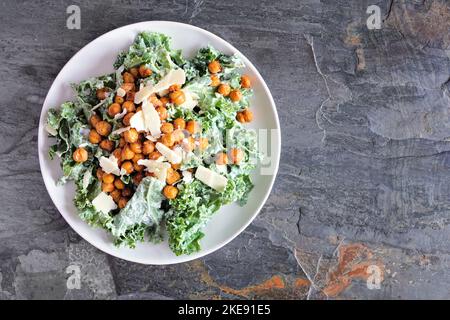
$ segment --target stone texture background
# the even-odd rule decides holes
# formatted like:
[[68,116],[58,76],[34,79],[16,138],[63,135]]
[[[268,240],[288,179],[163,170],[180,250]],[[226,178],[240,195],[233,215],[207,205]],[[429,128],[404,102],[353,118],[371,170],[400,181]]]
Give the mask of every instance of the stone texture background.
[[[3,82],[0,88],[0,162],[0,299],[102,299],[206,298],[367,299],[450,298],[450,10],[447,0],[349,0],[229,1],[175,0],[166,2],[128,0],[112,1],[7,1],[0,2],[0,75]],[[174,266],[144,266],[117,259],[98,251],[73,232],[54,207],[45,190],[39,169],[37,151],[37,126],[43,100],[54,78],[67,60],[89,41],[116,27],[144,20],[172,20],[193,24],[217,34],[237,47],[258,67],[274,95],[283,129],[283,140],[281,166],[272,195],[254,223],[228,246],[202,259]],[[80,5],[82,17],[81,30],[67,30],[65,9],[71,4]],[[380,7],[383,20],[382,29],[370,31],[366,28],[367,7],[374,4]],[[68,289],[66,267],[77,265],[81,272],[81,289]],[[383,278],[379,289],[368,290],[369,265],[375,265]]]

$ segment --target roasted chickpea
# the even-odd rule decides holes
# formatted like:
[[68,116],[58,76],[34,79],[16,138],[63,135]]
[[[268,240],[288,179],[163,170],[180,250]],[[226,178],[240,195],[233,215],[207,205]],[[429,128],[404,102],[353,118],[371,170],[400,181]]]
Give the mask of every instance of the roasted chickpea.
[[178,106],[184,103],[186,99],[184,92],[180,90],[170,93],[169,95],[171,102]]
[[138,142],[131,143],[129,146],[132,151],[136,154],[138,154],[142,153],[142,145],[140,141],[136,141]]
[[217,90],[218,93],[224,96],[228,96],[230,94],[231,88],[228,84],[224,83],[222,84],[220,84]]
[[172,134],[172,135],[174,139],[175,143],[177,143],[181,141],[185,138],[184,130],[180,129],[176,129]]
[[125,208],[126,205],[128,201],[128,198],[124,197],[121,197],[118,202],[118,207],[121,209]]
[[125,184],[123,182],[120,178],[116,178],[114,181],[114,185],[116,189],[121,190],[123,190],[125,188]]
[[156,108],[157,107],[162,107],[163,105],[163,104],[159,98],[158,100],[158,97],[154,94],[152,94],[149,98],[150,103]]
[[152,70],[144,65],[141,65],[139,68],[139,73],[142,78],[145,78],[151,75],[152,74]]
[[142,172],[144,170],[144,166],[140,165],[136,163],[133,163],[134,170],[137,172]]
[[105,173],[104,172],[101,168],[97,168],[96,172],[96,176],[98,180],[102,180],[102,178]]
[[241,78],[241,87],[244,88],[250,88],[251,86],[251,82],[249,76],[245,75],[242,75]]
[[123,148],[121,147],[125,146],[126,142],[124,138],[122,136],[119,140],[119,147]]
[[148,140],[143,142],[142,153],[145,155],[147,155],[153,152],[155,148],[155,144],[152,141]]
[[189,120],[186,125],[186,129],[190,134],[194,134],[199,132],[200,131],[200,127],[198,123],[194,120]]
[[114,191],[114,185],[111,183],[102,183],[102,191],[108,193]]
[[92,127],[95,127],[96,124],[101,121],[101,118],[96,114],[95,114],[91,116],[89,120],[90,123]]
[[244,116],[245,122],[251,122],[253,119],[253,113],[247,108],[242,111],[242,115]]
[[136,109],[136,113],[140,111],[142,111],[142,106],[138,106]]
[[163,107],[166,107],[167,103],[169,103],[169,98],[165,97],[162,97],[159,99]]
[[244,112],[238,112],[236,115],[236,120],[241,123],[245,123],[246,121],[245,117],[243,113]]
[[167,110],[166,108],[161,106],[162,107],[156,107],[156,111],[157,111],[160,117],[160,120],[166,120],[168,116]]
[[75,150],[73,154],[73,159],[75,162],[80,163],[87,161],[88,157],[88,153],[85,148],[80,147]]
[[121,156],[122,161],[126,160],[130,160],[134,157],[135,153],[130,149],[129,145],[127,145],[122,149]]
[[136,108],[135,104],[131,101],[125,101],[122,106],[124,110],[125,109],[126,109],[128,114],[129,113],[133,112],[137,109]]
[[131,113],[127,113],[122,120],[122,123],[126,126],[130,126],[130,121],[131,117],[135,114],[132,112]]
[[230,99],[234,102],[237,102],[241,100],[242,96],[242,95],[241,91],[236,89],[237,90],[232,90],[229,95]]
[[135,82],[135,78],[134,77],[131,73],[127,72],[124,72],[122,76],[123,77],[123,81],[126,83],[133,83]]
[[96,92],[96,96],[99,100],[103,100],[107,98],[108,97],[110,93],[108,89],[106,88],[100,88],[102,89],[97,89]]
[[109,173],[105,173],[102,177],[102,180],[104,183],[111,184],[114,182],[115,178],[113,174]]
[[170,122],[166,122],[161,125],[161,132],[164,133],[172,133],[174,131],[174,127]]
[[116,189],[111,192],[110,191],[110,195],[113,199],[113,201],[117,203],[121,197],[121,191]]
[[106,121],[99,121],[95,126],[96,131],[101,135],[104,136],[108,136],[111,132],[112,128],[111,124],[110,124]]
[[120,148],[116,148],[112,153],[112,154],[117,160],[118,165],[120,166],[122,161],[122,149]]
[[110,117],[114,117],[117,113],[118,115],[122,110],[121,105],[117,103],[112,103],[108,108],[107,112]]
[[172,85],[168,88],[169,93],[170,92],[171,93],[177,91],[181,89],[181,86],[178,84],[174,84]]
[[242,150],[236,148],[232,148],[229,153],[229,158],[231,162],[231,163],[235,164],[239,164],[244,157],[244,154]]
[[180,180],[181,178],[181,177],[180,173],[172,168],[169,168],[167,171],[167,175],[166,180],[167,184],[172,185],[176,182]]
[[211,81],[210,86],[215,87],[219,86],[220,84],[220,78],[216,75],[211,75],[210,80],[211,78]]
[[134,67],[132,68],[130,68],[129,71],[133,76],[134,78],[138,78],[139,76],[139,72],[138,68]]
[[132,159],[133,163],[136,164],[137,164],[138,161],[142,159],[144,159],[144,155],[141,153],[137,153]]
[[198,148],[202,151],[203,151],[208,147],[209,143],[207,138],[203,137],[198,140]]
[[104,139],[106,140],[101,141],[99,145],[102,149],[109,152],[113,151],[114,147],[115,147],[115,143],[112,141],[108,139]]
[[217,73],[221,71],[221,66],[219,62],[216,60],[212,60],[208,65],[208,69],[210,73]]
[[183,149],[187,152],[190,152],[194,150],[195,146],[195,141],[193,137],[189,137],[184,140],[184,138],[182,144]]
[[217,165],[224,165],[228,164],[228,158],[227,154],[222,152],[223,153],[218,153],[216,156],[216,161],[215,161]]
[[115,99],[114,97],[114,102],[120,104],[120,105],[124,103],[124,98],[116,95]]
[[133,92],[135,89],[135,84],[133,83],[123,83],[121,86],[121,87],[126,93],[131,92]]
[[126,93],[126,101],[131,101],[133,102],[135,98],[135,93],[134,91],[130,91]]
[[172,163],[171,166],[171,168],[175,170],[179,170],[181,167],[181,163],[175,164]]
[[99,144],[102,138],[95,129],[91,129],[89,133],[89,142],[93,144]]
[[122,163],[121,168],[121,169],[125,170],[127,174],[131,174],[134,170],[134,167],[132,162],[130,161],[126,161]]
[[124,138],[127,143],[133,143],[137,141],[138,141],[139,135],[135,128],[131,128],[131,129],[125,132],[124,133]]
[[133,183],[136,185],[139,185],[144,177],[144,175],[140,172],[138,172],[138,173],[134,175],[133,179]]
[[164,196],[168,199],[175,199],[177,197],[178,193],[178,189],[176,187],[169,185],[168,185],[164,187],[163,192]]
[[133,192],[132,191],[129,187],[125,187],[122,191],[122,196],[125,197],[129,197],[131,196]]
[[183,129],[181,130],[185,129],[186,125],[186,123],[184,119],[182,118],[178,118],[173,121],[174,130],[175,129]]
[[174,145],[175,141],[173,137],[172,133],[166,133],[168,134],[164,134],[161,138],[161,143],[167,146],[168,147],[172,147]]
[[154,151],[152,152],[148,155],[148,158],[151,160],[157,160],[162,156],[160,152],[156,151]]

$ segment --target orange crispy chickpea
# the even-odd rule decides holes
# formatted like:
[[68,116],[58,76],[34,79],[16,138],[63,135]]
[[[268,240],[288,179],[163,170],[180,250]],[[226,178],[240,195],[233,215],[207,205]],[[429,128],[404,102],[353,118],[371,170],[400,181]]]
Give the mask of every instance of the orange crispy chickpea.
[[251,82],[249,76],[245,75],[242,75],[241,78],[241,87],[244,88],[250,88],[251,86]]
[[130,149],[129,145],[126,145],[122,150],[121,155],[121,159],[122,161],[126,160],[130,160],[134,157],[135,153]]
[[151,75],[152,74],[152,70],[144,65],[141,65],[139,68],[139,73],[142,78],[145,78]]
[[148,140],[143,142],[142,152],[144,155],[148,155],[153,152],[155,148],[155,144],[152,141]]
[[156,108],[157,107],[162,107],[163,105],[163,104],[160,100],[156,95],[157,94],[152,94],[149,98],[150,103]]
[[177,197],[178,193],[178,189],[176,187],[169,185],[168,185],[164,187],[163,192],[164,196],[168,199],[175,199]]
[[123,182],[120,178],[116,178],[114,181],[114,185],[116,189],[121,190],[123,190],[125,188],[125,184]]
[[137,109],[136,108],[135,104],[131,101],[125,101],[122,106],[124,110],[125,109],[126,109],[128,114],[129,113],[133,112]]
[[156,160],[160,158],[162,156],[160,152],[156,151],[151,152],[148,156],[148,158],[151,160]]
[[174,130],[174,126],[170,122],[166,122],[161,125],[161,132],[168,134],[166,133],[172,133]]
[[96,92],[96,96],[99,100],[103,100],[107,98],[109,95],[109,90],[106,88],[100,88],[102,89],[97,89]]
[[115,178],[113,174],[109,173],[105,173],[102,177],[102,181],[103,183],[112,184],[114,182]]
[[138,141],[139,135],[135,128],[131,128],[131,129],[123,133],[123,136],[126,142],[129,143],[133,143]]
[[200,127],[198,123],[194,120],[189,120],[186,125],[186,129],[190,134],[194,134],[199,132],[200,131]]
[[222,84],[220,84],[217,90],[218,93],[224,96],[228,96],[230,94],[231,88],[228,84],[224,83]]
[[217,165],[224,165],[228,164],[228,157],[226,153],[221,152],[216,155],[216,161],[215,161]]
[[210,86],[215,87],[219,86],[220,84],[220,78],[216,75],[212,74],[210,78],[211,80]]
[[91,116],[89,120],[90,123],[92,127],[95,127],[96,124],[101,121],[101,118],[96,114],[95,114]]
[[179,91],[181,88],[179,84],[173,84],[175,85],[171,85],[168,89],[170,93],[177,91]]
[[114,191],[114,185],[111,183],[102,183],[102,191],[108,193]]
[[131,174],[134,170],[134,167],[132,162],[130,161],[126,161],[122,163],[121,169],[125,170],[127,174]]
[[110,195],[113,199],[113,201],[117,203],[121,197],[121,193],[120,190],[114,189],[116,190],[113,190],[110,194]]
[[126,205],[128,201],[128,198],[124,197],[120,197],[119,201],[118,202],[118,207],[121,209],[125,208]]
[[181,167],[181,163],[175,164],[172,163],[171,166],[171,168],[175,170],[179,170]]
[[212,60],[208,65],[208,69],[210,73],[217,73],[221,71],[221,67],[220,63],[216,60]]
[[161,138],[161,143],[167,146],[168,147],[172,147],[175,143],[175,141],[172,133],[166,133],[168,134],[164,134]]
[[253,119],[253,113],[247,108],[242,111],[242,113],[246,122],[251,122]]
[[80,163],[87,161],[88,157],[88,153],[85,148],[80,147],[75,150],[73,154],[73,159],[75,162]]
[[181,178],[181,177],[180,173],[172,168],[168,168],[167,173],[167,175],[166,180],[167,184],[172,185],[176,182],[180,180]]
[[166,120],[168,116],[167,109],[165,107],[159,106],[161,107],[156,107],[156,111],[158,112],[160,119],[161,120]]
[[130,125],[130,121],[131,117],[135,114],[132,112],[131,113],[127,113],[122,120],[122,122],[125,126],[129,126]]
[[104,121],[99,121],[95,126],[96,131],[101,135],[103,136],[107,136],[111,133],[112,127],[108,122]]
[[129,187],[125,187],[122,191],[122,196],[125,197],[130,197],[132,195],[132,191]]
[[121,160],[121,156],[122,150],[121,148],[119,148],[115,149],[112,153],[113,156],[114,154],[114,156],[118,161],[120,165]]
[[236,89],[237,90],[232,90],[229,95],[230,99],[234,102],[237,102],[241,100],[242,99],[242,95],[241,91]]
[[142,172],[144,170],[144,166],[140,165],[136,163],[133,163],[134,170],[137,172]]
[[133,83],[135,82],[135,78],[134,77],[131,73],[127,72],[124,72],[122,76],[125,83]]
[[102,180],[102,178],[105,173],[104,172],[101,168],[97,168],[96,172],[96,176],[98,180]]
[[174,139],[175,143],[177,143],[183,140],[185,137],[184,131],[181,129],[176,129],[172,134],[172,135]]
[[242,112],[238,112],[236,115],[236,120],[241,123],[246,123],[245,117]]
[[132,159],[133,163],[136,164],[137,164],[138,161],[142,159],[144,159],[144,155],[141,153],[137,153],[139,154],[135,154],[135,155]]
[[121,86],[121,87],[126,93],[131,92],[135,90],[135,84],[133,83],[123,83]]
[[229,156],[231,163],[235,164],[239,164],[244,157],[244,154],[242,150],[236,148],[232,148],[229,153]]
[[139,185],[140,183],[144,177],[144,175],[140,172],[138,172],[133,178],[133,182],[135,185]]
[[102,137],[100,136],[96,130],[92,129],[91,129],[89,133],[89,142],[93,144],[97,144],[101,142]]
[[174,130],[175,129],[185,129],[186,125],[186,123],[184,119],[182,118],[178,118],[173,121]]
[[112,141],[108,139],[104,139],[106,140],[101,141],[99,145],[102,149],[109,152],[113,151],[114,147],[115,147],[115,143]]
[[119,147],[123,148],[121,147],[125,146],[126,142],[124,138],[122,136],[119,140]]
[[170,99],[174,104],[178,106],[182,104],[186,101],[186,98],[184,92],[180,90],[176,91],[175,91],[169,94]]
[[124,98],[119,96],[117,96],[114,98],[114,102],[120,104],[120,105],[124,103]]
[[138,68],[134,67],[129,70],[129,71],[133,76],[134,78],[138,78],[139,76],[139,72]]
[[134,101],[135,97],[135,92],[133,91],[129,91],[128,93],[127,91],[126,97],[126,101]]
[[136,141],[138,142],[131,143],[129,146],[131,150],[132,151],[136,154],[138,154],[142,153],[142,145],[140,141]]
[[160,100],[162,106],[165,107],[166,107],[167,103],[169,103],[169,98],[165,97],[162,97],[158,100]]

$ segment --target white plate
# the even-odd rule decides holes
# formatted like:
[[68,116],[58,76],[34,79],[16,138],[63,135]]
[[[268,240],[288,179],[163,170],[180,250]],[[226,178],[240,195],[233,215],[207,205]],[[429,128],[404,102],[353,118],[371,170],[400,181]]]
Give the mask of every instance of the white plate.
[[[56,207],[71,227],[86,240],[104,252],[123,259],[144,264],[171,264],[192,260],[208,254],[220,248],[229,242],[247,227],[256,216],[267,199],[275,179],[280,156],[281,139],[279,122],[275,104],[268,88],[261,76],[252,63],[235,48],[222,39],[209,32],[193,26],[174,22],[153,21],[138,23],[119,28],[102,35],[81,49],[63,68],[51,86],[44,103],[40,119],[38,148],[41,171],[46,187]],[[118,53],[131,45],[137,33],[143,31],[154,31],[166,34],[172,38],[172,47],[182,49],[185,56],[192,57],[199,48],[210,44],[222,52],[229,54],[238,53],[247,66],[243,72],[251,76],[254,97],[251,103],[254,114],[253,129],[277,129],[271,140],[271,158],[273,169],[272,175],[261,175],[258,167],[253,176],[255,187],[251,193],[248,204],[242,208],[234,204],[222,208],[213,218],[204,230],[206,235],[201,242],[201,251],[191,255],[177,256],[171,252],[166,241],[157,245],[149,243],[140,244],[134,249],[114,246],[107,232],[89,226],[78,217],[73,201],[75,185],[71,182],[64,186],[56,186],[55,183],[62,173],[58,159],[50,161],[48,157],[48,148],[55,140],[48,137],[44,129],[48,109],[59,105],[63,102],[74,98],[70,85],[88,78],[113,72],[112,65]]]

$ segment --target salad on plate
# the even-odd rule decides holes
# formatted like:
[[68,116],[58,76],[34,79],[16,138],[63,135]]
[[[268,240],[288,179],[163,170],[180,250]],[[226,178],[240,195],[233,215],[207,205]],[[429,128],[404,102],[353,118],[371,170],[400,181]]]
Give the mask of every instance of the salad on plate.
[[76,188],[74,203],[81,219],[93,226],[102,228],[109,232],[115,244],[133,247],[141,241],[161,242],[167,233],[169,247],[176,255],[189,254],[200,250],[200,241],[204,235],[202,230],[211,218],[222,206],[235,202],[241,206],[245,204],[253,186],[250,175],[259,157],[255,131],[245,126],[254,118],[250,109],[251,79],[239,71],[245,66],[236,55],[226,55],[209,46],[200,49],[192,59],[185,58],[180,50],[172,50],[169,37],[161,33],[140,32],[128,51],[120,53],[114,64],[115,72],[86,80],[72,85],[76,98],[72,101],[65,102],[58,108],[50,109],[47,116],[46,131],[57,141],[49,148],[50,159],[59,159],[63,174],[57,184],[74,181]]

